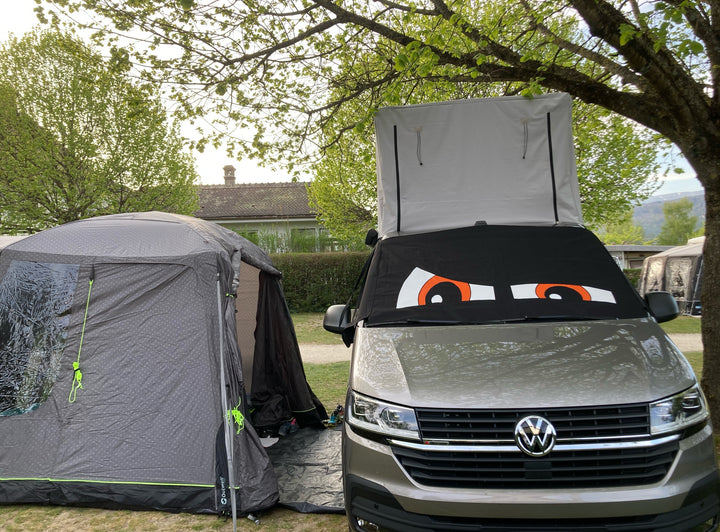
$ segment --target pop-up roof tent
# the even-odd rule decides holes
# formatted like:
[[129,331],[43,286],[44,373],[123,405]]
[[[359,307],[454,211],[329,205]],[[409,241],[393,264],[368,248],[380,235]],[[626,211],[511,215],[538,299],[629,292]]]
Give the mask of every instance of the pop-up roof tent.
[[641,295],[655,291],[668,291],[675,297],[679,308],[686,315],[701,315],[701,301],[704,237],[698,237],[689,240],[686,245],[675,247],[644,259],[639,284],[639,291]]
[[582,224],[582,220],[571,126],[571,99],[568,94],[558,93],[525,98],[520,96],[453,101],[379,109],[375,120],[378,182],[378,217],[380,237],[472,226],[478,222],[490,224]]
[[[243,513],[269,507],[278,500],[278,488],[272,465],[250,421],[249,400],[269,426],[295,417],[301,425],[320,424],[326,414],[306,382],[294,332],[280,284],[280,275],[264,252],[238,235],[217,225],[184,216],[154,212],[106,216],[65,224],[12,243],[0,252],[0,503],[75,504],[220,514],[236,510]],[[236,330],[240,330],[244,360],[241,364]]]

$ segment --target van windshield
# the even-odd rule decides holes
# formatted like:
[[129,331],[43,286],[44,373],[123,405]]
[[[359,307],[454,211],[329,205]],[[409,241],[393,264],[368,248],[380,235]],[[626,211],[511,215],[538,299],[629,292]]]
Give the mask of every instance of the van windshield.
[[648,316],[644,304],[600,241],[589,231],[580,227],[552,226],[544,227],[480,225],[474,227],[388,238],[378,242],[368,273],[357,316],[370,326],[403,323],[481,323],[534,320],[623,319]]

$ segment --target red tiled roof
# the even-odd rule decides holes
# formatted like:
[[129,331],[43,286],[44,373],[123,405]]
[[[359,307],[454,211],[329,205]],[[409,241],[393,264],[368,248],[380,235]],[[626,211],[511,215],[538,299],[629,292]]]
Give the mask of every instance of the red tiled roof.
[[226,185],[200,185],[198,190],[199,200],[199,209],[195,212],[195,216],[207,220],[252,219],[277,219],[314,218],[315,214],[309,207],[306,187],[307,183],[301,182],[283,183],[244,184]]

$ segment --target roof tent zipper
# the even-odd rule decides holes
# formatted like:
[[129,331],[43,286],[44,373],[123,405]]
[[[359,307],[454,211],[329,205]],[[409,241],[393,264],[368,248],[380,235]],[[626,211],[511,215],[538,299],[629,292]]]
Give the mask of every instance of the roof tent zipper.
[[557,198],[556,183],[554,165],[554,158],[552,140],[552,136],[551,115],[549,111],[547,114],[547,132],[548,136],[549,158],[551,179],[553,198],[553,204],[555,223],[559,223],[558,209],[557,204]]
[[398,146],[397,125],[393,125],[393,130],[394,150],[395,162],[396,185],[397,223],[397,232],[400,233],[401,225],[401,203],[400,180],[399,162],[398,153]]

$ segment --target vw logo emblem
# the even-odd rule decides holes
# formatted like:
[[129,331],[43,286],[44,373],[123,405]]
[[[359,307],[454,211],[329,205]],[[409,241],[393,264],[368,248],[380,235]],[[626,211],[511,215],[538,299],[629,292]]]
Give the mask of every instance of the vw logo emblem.
[[547,455],[554,447],[556,440],[556,431],[550,422],[543,417],[533,415],[522,419],[515,425],[514,435],[515,441],[520,450],[526,454],[533,457],[541,457]]

